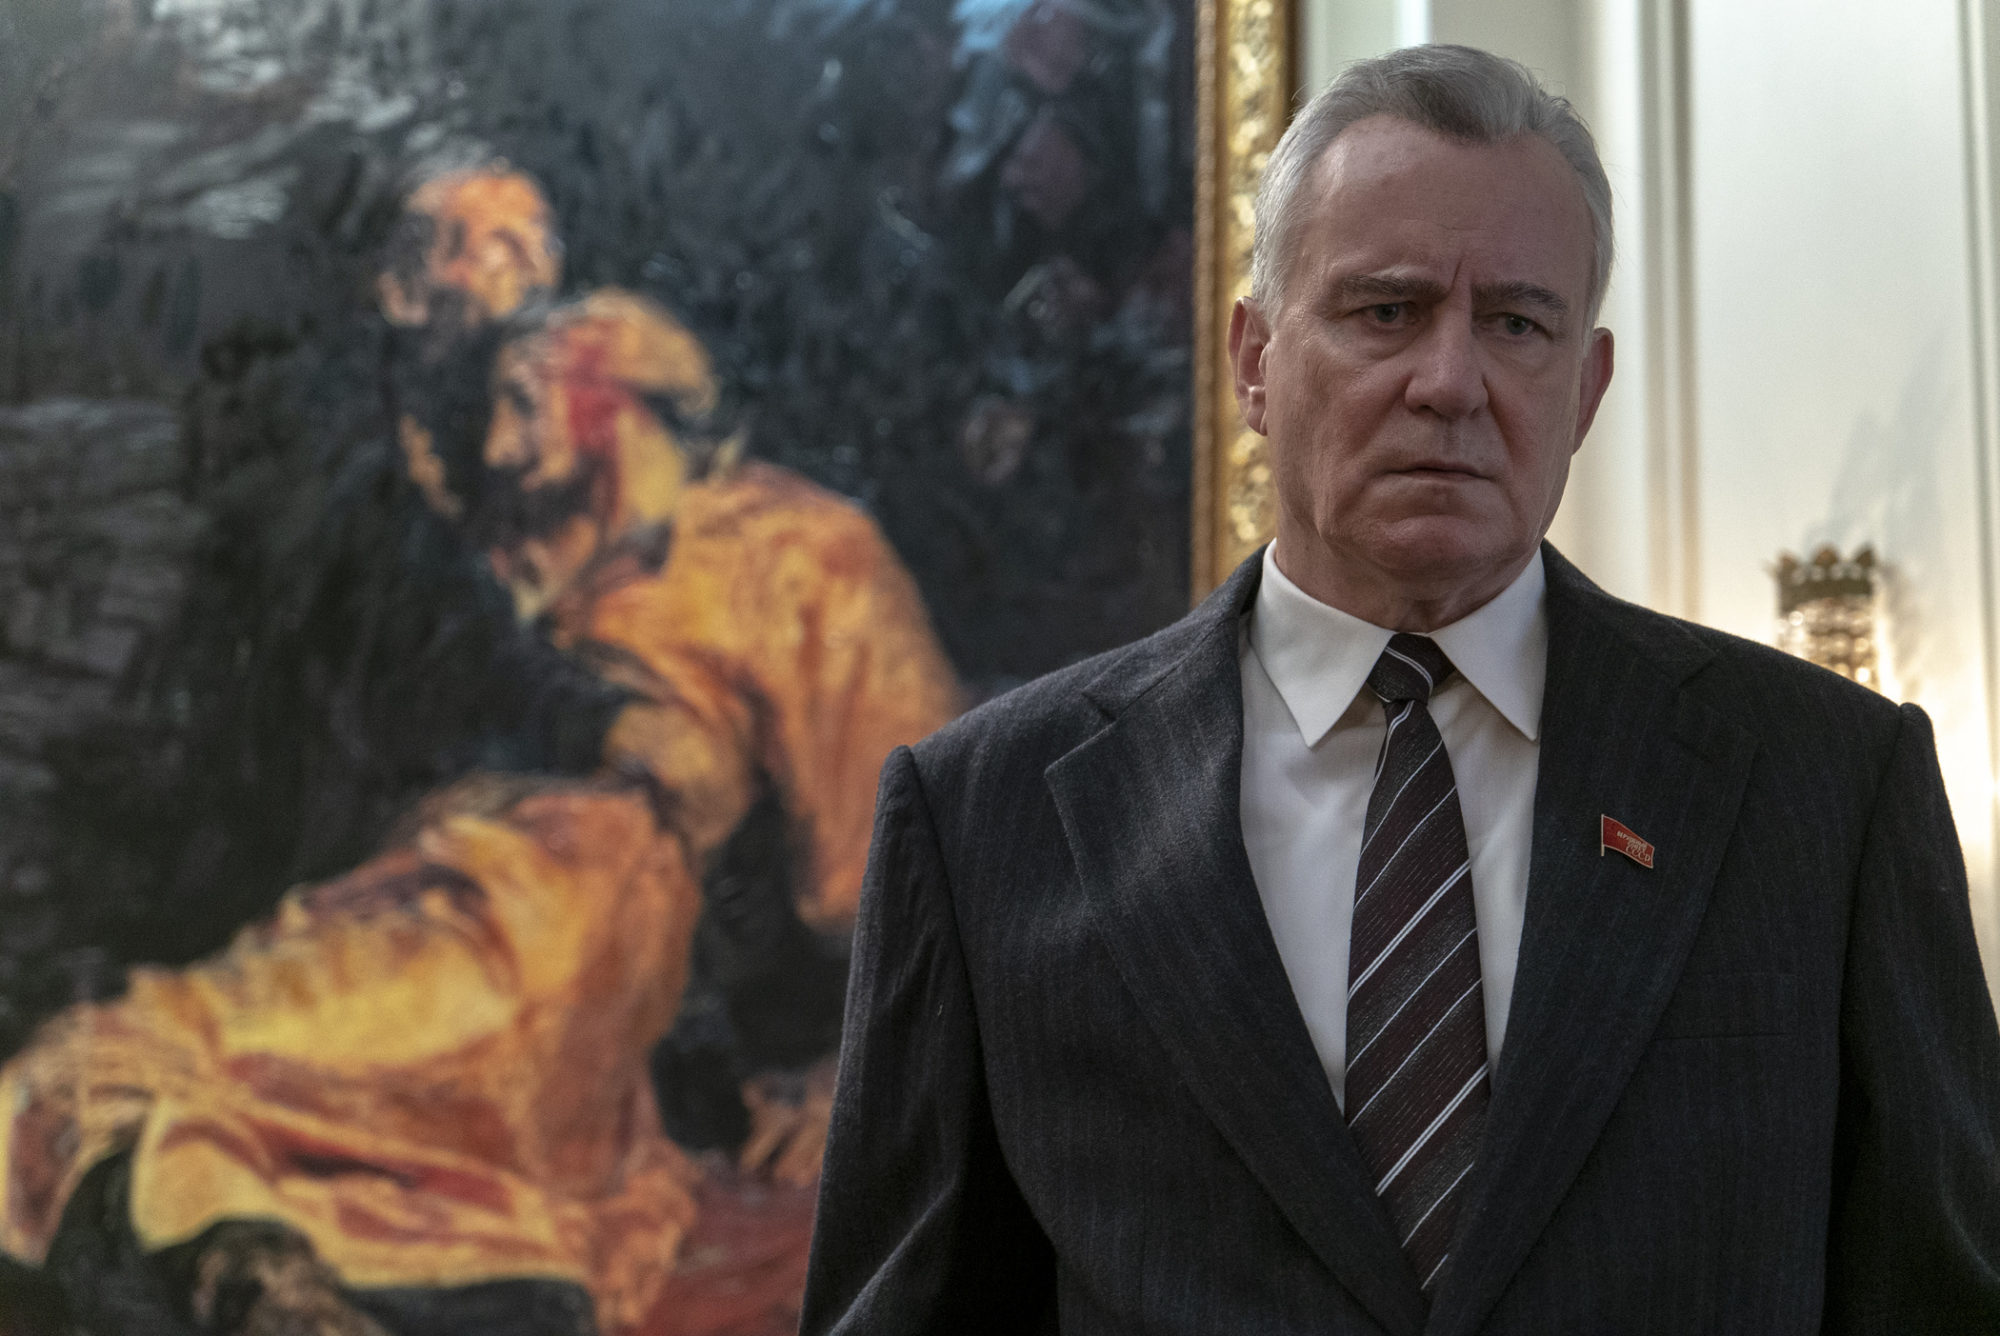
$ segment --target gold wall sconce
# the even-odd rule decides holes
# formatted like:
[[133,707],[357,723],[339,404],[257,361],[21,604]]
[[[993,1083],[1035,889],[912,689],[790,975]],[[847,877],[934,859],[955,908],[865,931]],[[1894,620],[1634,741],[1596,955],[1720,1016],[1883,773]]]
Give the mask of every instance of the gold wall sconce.
[[1850,557],[1842,558],[1834,547],[1824,546],[1806,562],[1789,553],[1781,554],[1773,573],[1778,588],[1778,648],[1878,691],[1882,691],[1877,558],[1871,546],[1863,546]]

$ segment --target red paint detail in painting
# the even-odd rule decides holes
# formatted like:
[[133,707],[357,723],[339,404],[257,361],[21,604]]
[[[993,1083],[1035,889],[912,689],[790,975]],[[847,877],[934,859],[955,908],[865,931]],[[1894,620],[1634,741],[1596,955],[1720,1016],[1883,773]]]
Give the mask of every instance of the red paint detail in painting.
[[796,1329],[811,1236],[817,1185],[791,1186],[772,1184],[731,1168],[714,1165],[697,1189],[699,1211],[695,1228],[682,1247],[678,1264],[659,1301],[636,1331],[636,1336],[790,1336]]
[[615,425],[619,410],[630,402],[630,395],[605,373],[607,350],[599,343],[578,337],[563,378],[571,440],[579,454],[599,459],[611,459],[615,452]]

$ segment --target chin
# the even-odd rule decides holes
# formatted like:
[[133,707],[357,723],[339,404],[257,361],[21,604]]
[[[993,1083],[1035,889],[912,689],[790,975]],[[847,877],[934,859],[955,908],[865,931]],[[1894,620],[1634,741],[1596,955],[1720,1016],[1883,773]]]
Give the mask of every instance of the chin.
[[1450,588],[1479,579],[1524,558],[1517,544],[1496,542],[1490,526],[1460,517],[1431,516],[1386,526],[1385,530],[1358,546],[1373,564],[1415,585]]

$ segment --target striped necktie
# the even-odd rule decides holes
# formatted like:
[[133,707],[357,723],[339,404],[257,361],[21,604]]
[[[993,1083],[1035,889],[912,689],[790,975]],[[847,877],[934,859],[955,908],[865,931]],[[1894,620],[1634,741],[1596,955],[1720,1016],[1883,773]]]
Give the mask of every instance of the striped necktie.
[[1428,697],[1455,671],[1443,652],[1428,637],[1395,634],[1367,681],[1384,703],[1389,724],[1366,814],[1350,944],[1345,1105],[1347,1122],[1424,1291],[1431,1293],[1447,1258],[1462,1187],[1477,1150],[1488,1101],[1485,1020],[1467,841],[1450,760],[1427,708]]

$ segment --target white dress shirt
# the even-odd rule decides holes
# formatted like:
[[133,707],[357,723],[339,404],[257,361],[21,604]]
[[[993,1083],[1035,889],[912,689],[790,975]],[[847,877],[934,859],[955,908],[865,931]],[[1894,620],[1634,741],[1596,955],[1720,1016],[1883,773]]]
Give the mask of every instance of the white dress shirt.
[[[1250,864],[1282,961],[1337,1100],[1344,1100],[1348,958],[1355,883],[1373,770],[1386,733],[1385,709],[1365,681],[1393,633],[1314,600],[1284,575],[1269,547],[1240,655],[1244,710],[1241,823]],[[1466,829],[1477,927],[1490,1070],[1498,1067],[1523,927],[1546,665],[1545,575],[1539,551],[1516,580],[1483,607],[1431,635],[1458,670],[1428,705],[1452,764]]]

